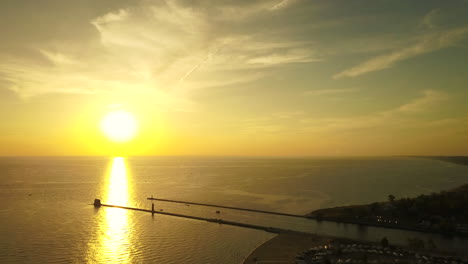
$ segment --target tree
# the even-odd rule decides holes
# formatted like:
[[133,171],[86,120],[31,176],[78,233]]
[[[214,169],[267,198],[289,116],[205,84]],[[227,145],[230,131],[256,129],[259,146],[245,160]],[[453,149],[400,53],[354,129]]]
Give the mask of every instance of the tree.
[[395,199],[395,196],[391,194],[389,196],[388,194],[388,199],[390,203],[393,203]]
[[382,248],[383,247],[388,247],[389,246],[389,242],[387,238],[385,237],[383,237],[381,241]]

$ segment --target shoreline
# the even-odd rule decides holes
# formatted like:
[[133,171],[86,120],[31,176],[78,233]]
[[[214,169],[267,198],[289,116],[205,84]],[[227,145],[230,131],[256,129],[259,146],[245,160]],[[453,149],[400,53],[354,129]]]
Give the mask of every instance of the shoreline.
[[353,224],[364,226],[372,226],[382,228],[406,230],[423,233],[438,234],[456,237],[468,238],[468,229],[464,226],[468,225],[468,217],[463,213],[468,203],[468,185],[467,183],[453,189],[429,194],[422,194],[416,197],[395,199],[394,195],[389,195],[389,201],[383,202],[376,202],[367,204],[343,206],[315,210],[305,215],[310,219],[314,219],[317,221],[329,221],[338,223]]
[[[352,209],[359,208],[371,209],[372,204],[375,208],[384,205],[392,209],[397,207],[400,200],[392,201],[362,205],[357,205],[315,210],[305,215],[308,219],[312,219],[316,221],[328,221],[338,223],[359,225],[359,226],[406,230],[414,232],[434,234],[439,234],[454,237],[468,237],[468,232],[463,232],[457,228],[442,230],[444,229],[425,228],[403,218],[403,223],[398,219],[392,221],[379,222],[383,217],[396,218],[395,216],[389,217],[388,209],[381,212],[374,210],[367,210],[367,220],[359,219],[356,213]],[[296,256],[300,255],[304,252],[314,247],[320,247],[331,241],[349,242],[359,244],[368,244],[371,242],[367,242],[343,238],[296,232],[279,232],[278,235],[260,245],[256,248],[244,259],[243,264],[252,264],[261,262],[282,263],[296,263]],[[432,195],[440,199],[449,197],[459,193],[466,193],[468,190],[468,185],[466,184],[452,190],[445,191]],[[415,257],[418,258],[418,253],[431,255],[433,253],[447,255],[447,251],[437,251],[425,249],[424,245],[416,251],[407,250],[415,253]],[[457,250],[450,253],[468,260],[468,253]],[[407,198],[405,201],[414,201],[420,197],[426,197],[423,195],[411,199]],[[407,246],[399,245],[400,248],[410,248]],[[447,162],[458,163],[453,161],[443,160]],[[375,216],[376,220],[369,218]],[[379,244],[374,242],[373,244]]]
[[260,244],[256,246],[253,250],[251,250],[247,256],[246,256],[242,262],[243,263],[241,264],[246,263],[247,259],[255,253],[253,252],[255,252],[266,243],[273,239],[274,239],[280,235],[279,233],[277,234],[276,234],[271,238],[266,240]]
[[454,237],[460,237],[464,238],[468,237],[468,233],[446,232],[431,230],[426,229],[422,228],[407,226],[398,226],[375,222],[367,222],[356,220],[343,219],[335,218],[321,217],[323,218],[318,219],[318,217],[306,217],[310,219],[317,221],[321,221],[338,223],[345,224],[350,224],[368,227],[374,227],[392,229],[396,229],[417,232],[431,234],[435,234]]
[[281,263],[295,263],[295,259],[297,254],[312,247],[319,246],[334,238],[332,237],[291,231],[289,232],[282,232],[261,244],[251,251],[249,255],[243,260],[242,264],[254,264],[259,261]]

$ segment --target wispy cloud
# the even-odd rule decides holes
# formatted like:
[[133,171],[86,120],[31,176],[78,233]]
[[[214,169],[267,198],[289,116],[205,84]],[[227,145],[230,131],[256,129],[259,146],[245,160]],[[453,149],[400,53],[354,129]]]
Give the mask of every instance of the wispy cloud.
[[337,117],[329,117],[321,115],[313,116],[313,113],[307,113],[302,110],[278,112],[267,115],[242,120],[238,123],[241,125],[240,131],[249,134],[314,134],[326,136],[339,137],[355,133],[366,135],[372,134],[381,131],[386,135],[392,131],[402,129],[408,129],[422,127],[426,127],[429,129],[435,129],[445,125],[455,125],[458,119],[443,117],[439,119],[430,118],[432,112],[440,110],[450,97],[446,92],[431,90],[426,90],[416,97],[391,109],[357,116]]
[[[184,6],[176,1],[168,1],[163,5],[158,5],[142,8],[134,8],[124,12],[120,9],[117,15],[107,15],[96,19],[92,22],[100,32],[102,42],[112,53],[127,54],[132,56],[130,63],[133,69],[143,72],[150,73],[141,75],[156,78],[160,84],[168,88],[176,86],[177,90],[200,88],[201,83],[207,83],[207,88],[218,82],[220,86],[234,82],[223,77],[232,73],[247,70],[256,70],[261,72],[238,75],[236,82],[240,83],[255,79],[250,76],[263,76],[269,68],[286,64],[314,62],[321,60],[317,56],[310,42],[289,40],[278,36],[274,38],[266,38],[257,32],[245,32],[241,34],[223,30],[223,23],[212,23],[221,19],[228,19],[226,12],[234,10],[237,15],[243,17],[243,23],[250,21],[260,14],[271,12],[273,7],[276,13],[288,6],[294,1],[282,1],[274,0],[236,6],[227,6],[223,5],[210,7],[211,11]],[[202,81],[203,75],[211,78]],[[179,80],[175,84],[172,80]],[[153,58],[148,62],[148,58]]]
[[[167,1],[143,1],[134,5],[112,11],[91,20],[90,24],[99,32],[99,43],[94,42],[84,51],[77,49],[68,49],[68,43],[57,42],[52,45],[37,45],[38,52],[50,63],[46,64],[29,59],[8,58],[0,60],[0,70],[12,84],[11,89],[24,96],[33,96],[37,94],[58,92],[71,93],[93,93],[131,90],[156,94],[164,93],[182,97],[187,96],[184,91],[254,81],[268,74],[269,69],[286,64],[315,62],[321,60],[316,54],[314,47],[310,41],[300,41],[282,36],[282,32],[273,29],[263,34],[245,27],[241,32],[232,28],[232,24],[247,25],[252,23],[260,16],[267,16],[273,12],[277,15],[297,1],[275,0],[248,2],[237,5],[230,5],[221,3],[202,7],[187,5],[180,1],[169,0]],[[240,18],[243,20],[228,23],[219,21]],[[232,11],[233,16],[228,15]]]
[[434,20],[436,15],[438,14],[439,10],[440,9],[434,9],[429,12],[429,13],[424,16],[421,22],[421,25],[430,29],[436,28],[435,27]]
[[392,67],[399,62],[418,56],[446,48],[457,42],[462,40],[468,33],[468,27],[462,27],[436,31],[435,28],[434,19],[440,10],[436,9],[433,9],[421,19],[420,24],[429,29],[430,32],[417,36],[412,40],[411,39],[406,47],[400,47],[386,54],[377,56],[355,66],[334,75],[333,78],[336,79],[347,77],[356,77],[361,75],[386,69]]
[[283,0],[281,1],[280,1],[273,5],[270,9],[273,10],[278,10],[286,7],[294,2],[294,0]]
[[120,9],[120,10],[108,13],[102,16],[97,18],[91,22],[93,24],[98,27],[101,25],[108,23],[116,22],[117,21],[121,21],[127,18],[129,15],[128,11],[124,9]]
[[211,78],[213,79],[202,78],[195,80],[190,80],[190,86],[189,86],[183,90],[189,92],[203,89],[228,86],[239,85],[250,83],[264,78],[266,74],[259,72],[255,72],[253,73],[246,73],[240,76],[236,74],[227,74],[223,75],[223,78]]
[[463,39],[468,32],[468,27],[459,28],[435,33],[427,34],[417,38],[416,43],[411,45],[408,47],[396,50],[388,54],[378,56],[339,73],[333,76],[334,80],[345,77],[354,77],[369,73],[386,69],[392,67],[397,63],[417,56],[436,51],[447,47]]
[[57,52],[53,52],[45,50],[40,50],[40,53],[50,62],[54,64],[54,66],[58,66],[58,67],[67,65],[78,64],[80,63],[79,60],[72,58],[68,56],[63,53]]
[[294,63],[299,63],[318,62],[323,60],[317,57],[312,56],[310,50],[300,49],[292,49],[282,54],[275,53],[277,54],[269,54],[252,58],[247,60],[246,63],[250,65],[255,65],[260,67],[263,66],[263,67],[279,65]]
[[[340,132],[367,129],[373,129],[394,127],[398,128],[420,126],[424,121],[420,120],[420,115],[426,115],[438,110],[442,104],[449,99],[449,94],[439,91],[431,90],[422,91],[422,95],[415,98],[401,105],[389,110],[374,113],[362,116],[349,117],[343,118],[327,118],[305,119],[301,122],[310,126],[305,125],[308,129],[318,131],[327,131]],[[431,123],[435,121],[427,121]]]
[[296,124],[305,114],[305,112],[300,110],[293,111],[284,111],[274,112],[270,114],[263,116],[256,117],[240,120],[239,124],[241,124],[240,132],[247,134],[259,134],[268,135],[273,134],[286,133],[290,132],[291,128],[286,124]]
[[439,91],[431,90],[425,90],[422,97],[417,98],[410,102],[399,107],[394,111],[405,112],[420,112],[425,111],[440,104],[448,99],[448,95],[445,93]]
[[265,12],[269,13],[281,11],[281,10],[286,8],[296,2],[295,0],[267,0],[265,1],[248,1],[247,4],[237,5],[239,4],[231,5],[225,5],[215,6],[216,13],[218,14],[214,19],[221,21],[240,21],[260,15]]

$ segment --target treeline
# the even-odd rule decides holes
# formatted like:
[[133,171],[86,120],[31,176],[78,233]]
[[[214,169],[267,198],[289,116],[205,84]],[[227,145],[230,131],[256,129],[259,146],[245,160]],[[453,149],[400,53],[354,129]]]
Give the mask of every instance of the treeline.
[[388,202],[376,202],[371,204],[356,206],[348,206],[325,209],[321,209],[308,214],[309,217],[318,219],[351,222],[367,224],[375,224],[402,228],[421,229],[447,233],[464,233],[468,234],[468,184],[455,189],[427,195],[420,195],[414,198],[404,198],[398,199],[392,195],[388,195]]
[[466,217],[468,212],[468,184],[450,191],[443,191],[439,193],[434,193],[427,195],[421,195],[415,198],[405,198],[393,201],[393,205],[402,213],[422,217],[426,215],[434,215]]
[[450,232],[456,231],[459,224],[468,224],[468,184],[450,191],[443,191],[439,193],[434,193],[427,195],[421,195],[415,198],[406,198],[390,201],[389,202],[389,210],[382,212],[386,215],[390,214],[393,217],[402,218],[402,221],[411,222],[417,221],[418,226],[422,228],[426,228]]

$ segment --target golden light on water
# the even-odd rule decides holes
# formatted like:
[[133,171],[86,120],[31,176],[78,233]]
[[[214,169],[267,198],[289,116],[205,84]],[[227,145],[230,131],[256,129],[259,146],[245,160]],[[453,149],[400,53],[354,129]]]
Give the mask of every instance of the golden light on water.
[[108,204],[126,206],[129,199],[129,195],[128,176],[125,158],[121,157],[114,157],[112,163],[108,176],[107,185],[107,195],[105,201]]
[[[97,235],[97,243],[92,250],[94,253],[90,262],[107,263],[131,263],[130,252],[130,248],[134,243],[132,240],[132,231],[129,225],[128,216],[128,210],[117,208],[113,208],[101,207],[103,215]],[[103,197],[103,203],[108,204],[126,206],[129,200],[129,190],[130,188],[128,179],[129,175],[126,163],[125,158],[121,157],[115,157],[112,161],[107,177],[105,189],[105,197]]]
[[101,124],[101,129],[105,136],[110,140],[116,142],[126,142],[134,138],[137,132],[137,122],[134,116],[130,112],[123,110],[117,110],[109,113],[102,119]]

